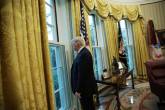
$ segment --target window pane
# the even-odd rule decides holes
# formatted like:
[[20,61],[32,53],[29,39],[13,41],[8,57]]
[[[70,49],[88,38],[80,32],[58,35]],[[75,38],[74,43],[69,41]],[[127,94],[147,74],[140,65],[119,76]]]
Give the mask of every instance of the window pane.
[[45,2],[46,8],[46,20],[47,24],[48,36],[48,40],[52,42],[56,42],[58,38],[57,34],[56,21],[56,15],[55,17],[56,13],[55,9],[56,5],[55,7],[55,1],[53,0],[46,0],[46,4]]
[[97,45],[97,40],[96,36],[97,38],[96,33],[95,22],[94,17],[95,16],[91,15],[87,17],[89,17],[89,22],[91,35],[92,45],[95,46]]
[[120,23],[120,27],[122,28],[126,28],[125,21],[126,20],[121,20]]
[[127,30],[125,20],[121,20],[119,23],[120,25],[122,37],[124,42],[124,46],[128,45],[128,41],[127,36],[128,38],[127,34]]
[[52,8],[48,5],[46,3],[46,20],[48,24],[52,24]]
[[[56,110],[69,110],[70,105],[70,101],[69,101],[71,97],[70,98],[71,94],[71,91],[70,93],[71,89],[69,83],[67,71],[66,65],[65,48],[65,47],[60,45],[50,44],[50,51],[52,66],[52,72],[54,87],[54,93],[56,101]],[[52,63],[55,62],[55,64]]]
[[127,30],[125,29],[121,29],[123,41],[124,41],[124,46],[127,45],[128,45],[127,32]]
[[133,60],[134,62],[133,55],[133,46],[132,45],[128,45],[127,48],[128,52],[127,50],[128,54],[128,66],[130,71],[132,68],[134,68],[134,64]]
[[89,25],[93,25],[94,24],[94,20],[92,15],[87,16],[89,17]]
[[54,48],[50,48],[51,63],[52,67],[56,67],[56,58],[55,55],[56,57],[55,49]]
[[132,26],[130,22],[128,21],[126,21],[127,29],[128,33],[127,31],[128,35],[128,43],[129,45],[133,45],[133,37]]
[[46,4],[46,16],[50,16],[51,14],[51,7],[50,6]]
[[46,3],[51,4],[52,2],[52,0],[46,0]]
[[135,66],[133,56],[134,55],[133,50],[133,39],[132,41],[133,37],[131,24],[127,21],[126,20],[122,20],[119,22],[120,24],[122,37],[124,42],[124,46],[126,53],[127,60],[126,65],[128,65],[128,69],[131,69]]
[[65,74],[64,75],[63,68],[61,67],[59,68],[58,69],[57,67],[56,72],[58,76],[58,83],[61,89],[62,88],[64,87],[64,79],[63,78]]
[[52,69],[53,75],[53,80],[54,86],[54,90],[55,92],[58,88],[59,90],[59,78],[58,74],[57,69]]
[[61,46],[57,46],[56,48],[57,54],[56,56],[58,64],[58,67],[65,66],[63,65],[62,64],[62,58],[63,56],[61,50]]
[[98,74],[98,70],[97,65],[98,65],[97,61],[97,57],[96,48],[93,48],[93,52],[94,56],[93,55],[94,59],[93,57],[94,63],[94,67],[95,77],[98,81],[99,77]]
[[58,93],[55,93],[56,107],[56,109],[59,110],[61,107],[61,103],[60,92],[56,92]]
[[101,80],[101,76],[103,72],[102,58],[101,49],[100,47],[93,47],[93,52],[94,56],[93,54],[94,59],[93,57],[94,61],[94,67],[95,77],[97,80]]
[[46,20],[47,24],[52,24],[52,16],[51,15],[47,15],[47,16]]
[[53,31],[52,27],[51,27],[47,25],[48,35],[48,40],[54,40],[53,35]]

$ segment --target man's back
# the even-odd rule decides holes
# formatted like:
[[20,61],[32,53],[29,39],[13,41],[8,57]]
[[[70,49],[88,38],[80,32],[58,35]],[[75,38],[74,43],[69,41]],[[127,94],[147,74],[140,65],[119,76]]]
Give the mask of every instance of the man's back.
[[72,88],[73,92],[77,91],[80,92],[81,95],[89,95],[93,94],[97,92],[97,87],[96,82],[94,76],[93,65],[92,56],[88,49],[87,48],[83,48],[78,54],[72,66],[71,72],[71,76],[72,80],[71,78]]

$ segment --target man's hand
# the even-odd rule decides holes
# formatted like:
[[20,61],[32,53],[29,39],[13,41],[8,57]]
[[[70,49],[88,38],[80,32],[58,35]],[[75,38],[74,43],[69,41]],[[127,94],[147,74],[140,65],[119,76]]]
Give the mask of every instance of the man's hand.
[[81,96],[79,92],[75,92],[75,95],[79,98],[81,98]]

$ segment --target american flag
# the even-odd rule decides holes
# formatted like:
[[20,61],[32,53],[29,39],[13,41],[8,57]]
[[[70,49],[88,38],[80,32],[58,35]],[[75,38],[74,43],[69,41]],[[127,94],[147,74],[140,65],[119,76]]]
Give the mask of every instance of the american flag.
[[87,47],[88,45],[89,47],[89,41],[87,32],[85,19],[84,10],[83,4],[80,2],[80,10],[81,14],[80,25],[80,35],[83,36]]

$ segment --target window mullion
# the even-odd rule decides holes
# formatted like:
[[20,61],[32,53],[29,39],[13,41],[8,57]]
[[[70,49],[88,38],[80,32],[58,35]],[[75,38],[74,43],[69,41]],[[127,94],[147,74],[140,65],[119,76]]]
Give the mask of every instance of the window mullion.
[[50,4],[46,2],[46,5],[50,6],[49,7],[53,8],[53,5]]

